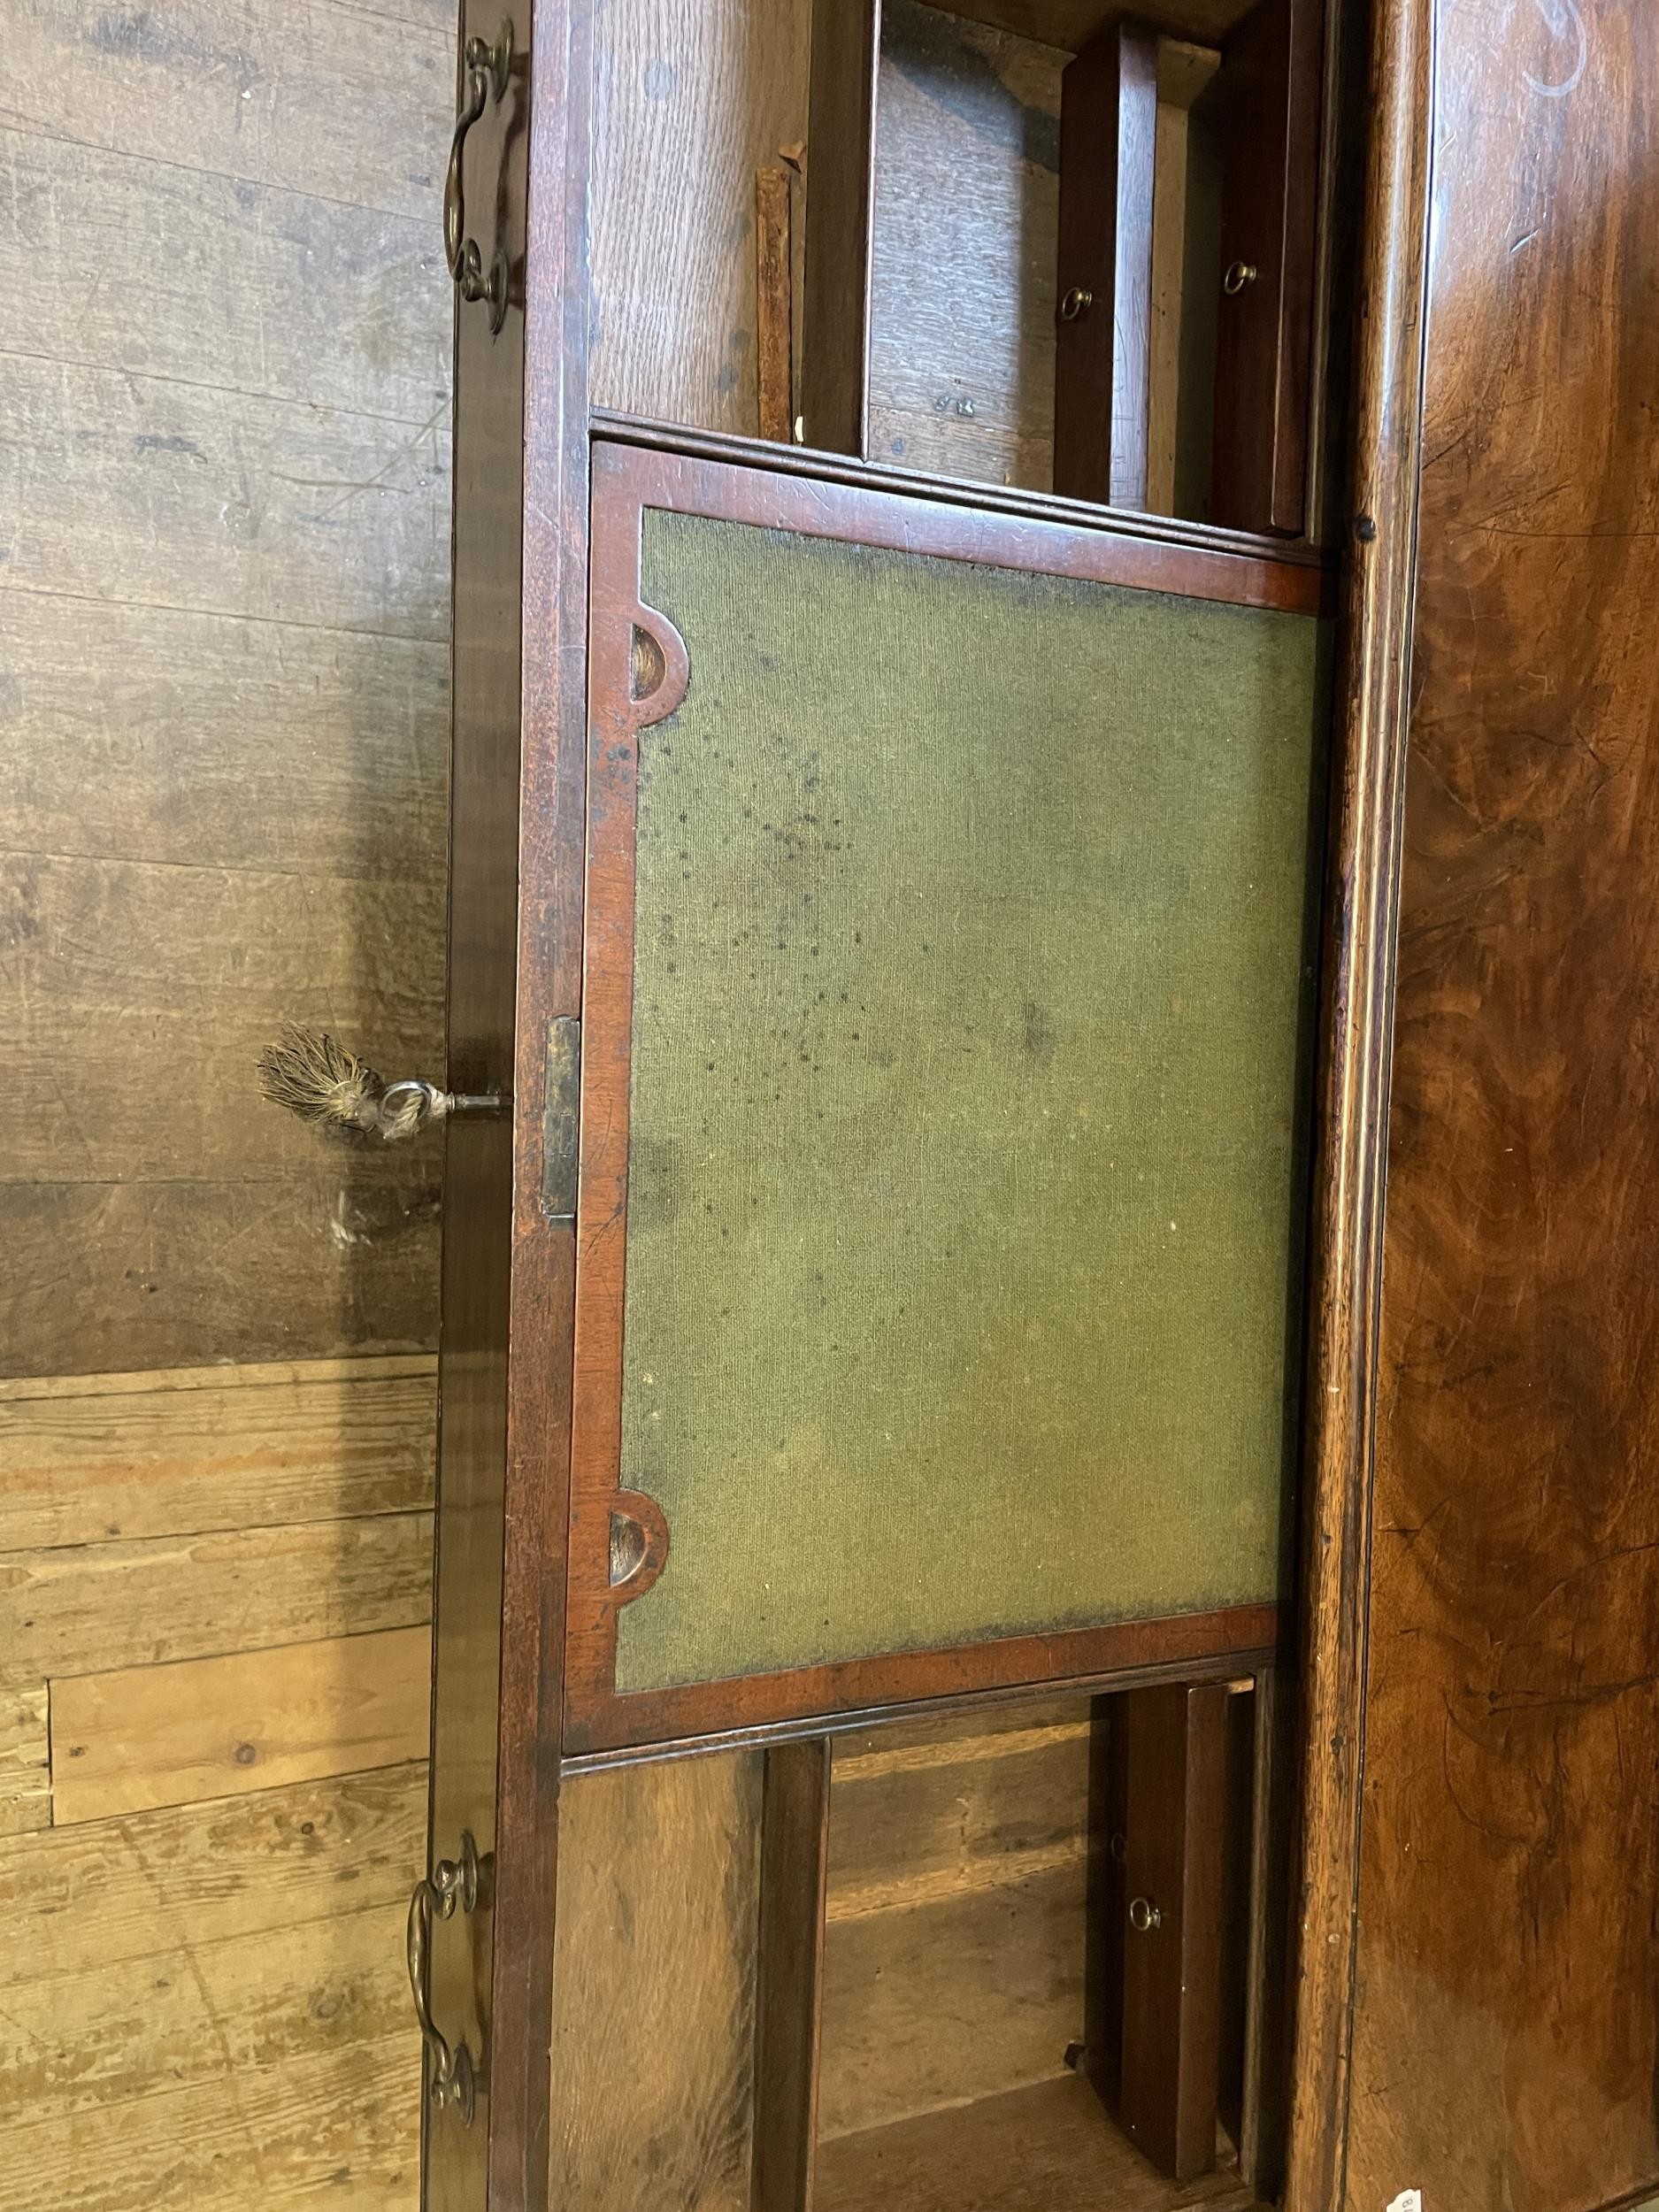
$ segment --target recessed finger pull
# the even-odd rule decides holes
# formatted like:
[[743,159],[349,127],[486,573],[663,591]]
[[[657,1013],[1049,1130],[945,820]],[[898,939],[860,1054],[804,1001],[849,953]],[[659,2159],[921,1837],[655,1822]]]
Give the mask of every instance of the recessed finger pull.
[[291,1025],[279,1042],[267,1048],[257,1064],[262,1093],[267,1100],[338,1136],[354,1140],[374,1136],[389,1142],[411,1137],[430,1124],[457,1115],[499,1113],[505,1103],[500,1094],[452,1093],[425,1079],[407,1079],[388,1084],[368,1063],[340,1044],[331,1034]]

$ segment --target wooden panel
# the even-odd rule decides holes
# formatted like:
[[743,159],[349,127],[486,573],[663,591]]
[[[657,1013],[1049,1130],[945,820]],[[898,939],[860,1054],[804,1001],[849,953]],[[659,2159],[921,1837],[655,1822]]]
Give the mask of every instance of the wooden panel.
[[1298,535],[1306,525],[1309,419],[1325,12],[1322,0],[1260,0],[1229,42],[1212,94],[1224,148],[1219,260],[1225,275],[1218,310],[1210,519],[1231,526]]
[[[1131,1924],[1122,1939],[1124,2014],[1119,2116],[1125,2133],[1166,2174],[1184,2182],[1209,2170],[1215,2161],[1218,2074],[1227,1689],[1219,1686],[1196,1689],[1176,1686],[1133,1693],[1123,1701],[1122,1726],[1125,1852],[1123,1878]],[[1134,1922],[1137,1901],[1150,1909],[1152,1923],[1142,1930]]]
[[805,443],[856,456],[866,453],[869,427],[870,327],[879,63],[882,34],[883,0],[846,0],[835,6],[817,2],[811,8],[812,35],[807,215],[804,264],[802,400]]
[[318,1175],[276,1181],[172,1179],[120,1185],[60,1182],[0,1186],[0,1230],[10,1267],[0,1367],[28,1375],[82,1366],[96,1371],[173,1365],[217,1355],[273,1360],[335,1348],[412,1350],[433,1341],[439,1240],[437,1187],[430,1168],[411,1187],[360,1180],[351,1155],[330,1151]]
[[[448,657],[443,643],[0,590],[0,810],[8,847],[19,852],[296,873],[323,879],[396,879],[418,887],[420,898],[444,876]],[[423,970],[431,956],[424,933],[404,934],[403,959]]]
[[820,2122],[821,2141],[1063,2073],[1066,2048],[1082,2032],[1084,1853],[1080,1847],[1053,1863],[1005,1868],[1002,1876],[923,1903],[898,1893],[883,1898],[884,1910],[843,1918],[833,1893],[826,1947]]
[[554,1985],[551,2202],[619,2212],[661,2212],[664,2205],[696,2205],[702,2212],[749,2212],[761,1761],[757,1754],[639,1767],[569,1783],[562,1797],[559,1915]]
[[911,0],[886,0],[879,88],[872,318],[869,455],[941,474],[1048,489],[1052,469],[1061,53],[942,15]]
[[30,1680],[119,1667],[139,1666],[420,1624],[429,1614],[431,1516],[411,1512],[344,1521],[13,1552],[0,1557],[0,1596],[12,1624],[0,1661],[1,1678]]
[[228,10],[216,0],[169,0],[165,12],[99,5],[99,0],[60,0],[25,10],[13,27],[8,120],[55,137],[68,132],[80,142],[171,165],[185,156],[195,167],[360,206],[401,211],[434,224],[445,146],[434,124],[451,109],[454,78],[453,32],[435,24],[426,32],[388,12],[303,0],[271,0]]
[[0,1951],[0,1987],[91,1973],[112,1962],[172,1956],[182,1940],[218,1943],[262,1934],[280,1943],[288,1928],[339,1912],[404,1902],[421,1864],[426,1808],[425,1764],[413,1763],[376,1773],[269,1788],[214,1803],[141,1813],[124,1820],[63,1828],[0,1848],[0,1904],[12,1926],[28,1925],[28,1938]]
[[773,1747],[764,1755],[756,1971],[756,2036],[751,2212],[807,2212],[811,2198],[818,2097],[822,1976],[832,1759],[830,1741],[821,1738]]
[[130,2101],[51,2116],[30,2124],[7,2125],[5,2159],[0,2162],[0,2212],[39,2212],[42,2176],[50,2176],[53,2212],[153,2212],[177,2205],[192,2212],[243,2212],[340,2198],[356,2212],[411,2212],[419,2183],[419,2047],[407,2030],[354,2046],[347,2058],[334,2051],[292,2057]]
[[348,2076],[358,2048],[409,2028],[410,2000],[403,1955],[406,1901],[291,1925],[280,1934],[180,1944],[171,1955],[107,1963],[11,1987],[0,2019],[0,2062],[7,2081],[7,2131],[209,2082],[229,2100],[238,2080],[293,2051],[297,2035]]
[[820,2128],[826,2140],[1063,2073],[1066,2046],[1081,2033],[1088,1732],[1086,1705],[1074,1701],[1019,1705],[971,1719],[902,1724],[837,1740],[832,1791]]
[[[334,408],[342,405],[423,426],[446,402],[449,385],[448,284],[438,257],[435,204],[423,200],[412,214],[394,214],[181,165],[73,142],[58,134],[64,115],[53,113],[45,136],[10,127],[0,130],[8,196],[0,218],[0,283],[29,313],[8,335],[15,351]],[[421,111],[404,110],[404,153],[438,140],[449,88],[434,82]]]
[[794,272],[791,172],[776,165],[764,165],[756,174],[758,427],[762,437],[786,442],[792,438],[794,412]]
[[162,1665],[146,1665],[57,1680],[52,1690],[53,1814],[60,1825],[405,1763],[424,1755],[429,1726],[431,1638],[425,1626]]
[[435,1413],[435,1358],[423,1356],[225,1369],[211,1367],[0,1384],[0,1551],[418,1509],[431,1503]]
[[21,1686],[0,1691],[0,1836],[29,1832],[50,1825],[51,1810],[47,1687],[43,1683],[37,1687]]
[[[1152,331],[1153,237],[1160,41],[1141,23],[1113,26],[1067,65],[1063,81],[1058,288],[1063,308],[1056,353],[1054,488],[1060,493],[1136,509],[1147,505]],[[1068,301],[1079,311],[1066,319]]]
[[814,2212],[875,2212],[902,2206],[904,2212],[1171,2212],[1191,2204],[1243,2208],[1253,2201],[1234,2174],[1220,2171],[1183,2187],[1166,2181],[1110,2124],[1082,2081],[1068,2077],[839,2139],[823,2151]]
[[1476,2212],[1563,2212],[1653,2193],[1659,2172],[1659,1844],[1652,1790],[1659,1748],[1653,1650],[1659,1598],[1659,1406],[1651,1382],[1659,1303],[1659,1089],[1647,1041],[1659,995],[1659,746],[1652,705],[1659,682],[1659,536],[1650,426],[1659,404],[1659,236],[1653,221],[1652,120],[1659,109],[1659,47],[1620,0],[1579,0],[1571,9],[1487,12],[1441,11],[1427,414],[1389,1177],[1348,2204],[1367,2212],[1405,2189]]
[[0,435],[7,458],[7,496],[14,519],[7,541],[6,588],[234,613],[442,641],[449,625],[443,577],[448,536],[448,436],[442,409],[420,429],[336,408],[305,407],[99,368],[13,357],[0,389]]
[[597,303],[591,371],[596,403],[713,429],[755,430],[758,421],[754,181],[757,168],[806,140],[810,0],[613,0],[602,12],[594,150],[593,285]]

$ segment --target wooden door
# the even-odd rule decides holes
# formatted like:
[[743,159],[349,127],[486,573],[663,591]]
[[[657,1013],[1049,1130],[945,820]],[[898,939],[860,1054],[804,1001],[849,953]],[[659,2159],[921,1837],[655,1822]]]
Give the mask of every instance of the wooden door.
[[1441,9],[1422,526],[1390,1141],[1356,1995],[1345,2204],[1378,2212],[1415,2189],[1427,2212],[1581,2212],[1659,2194],[1659,1708],[1653,1677],[1659,1617],[1657,1083],[1647,1041],[1659,994],[1655,887],[1659,879],[1659,250],[1655,176],[1659,50],[1650,11],[1626,0]]

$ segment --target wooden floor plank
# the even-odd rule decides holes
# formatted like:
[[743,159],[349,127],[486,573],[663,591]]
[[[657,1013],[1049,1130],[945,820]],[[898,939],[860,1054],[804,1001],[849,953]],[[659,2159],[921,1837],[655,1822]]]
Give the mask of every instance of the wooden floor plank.
[[413,2212],[419,2188],[419,2047],[411,2028],[353,2047],[345,2063],[334,2051],[302,2054],[174,2090],[8,2127],[0,2172],[0,2212],[42,2212],[42,2177],[50,2176],[51,2212],[265,2212],[272,2207],[337,2205],[342,2212]]
[[435,1359],[370,1358],[266,1373],[258,1366],[192,1371],[196,1387],[155,1387],[153,1379],[114,1376],[89,1379],[127,1386],[27,1397],[27,1385],[0,1386],[0,1552],[426,1509],[432,1502],[436,1412]]
[[36,1831],[50,1826],[51,1813],[48,1707],[50,1694],[43,1681],[37,1686],[20,1686],[0,1692],[0,1838]]
[[442,641],[448,634],[449,488],[448,403],[439,401],[421,426],[343,411],[221,392],[101,368],[11,356],[0,381],[0,455],[4,456],[5,587],[105,602],[200,610]]
[[430,1610],[431,1515],[406,1513],[188,1537],[135,1540],[12,1553],[0,1557],[0,1606],[12,1625],[0,1654],[0,1680],[24,1683],[261,1649],[425,1624]]
[[414,213],[388,213],[0,127],[0,288],[9,298],[31,301],[27,328],[7,335],[16,351],[260,396],[357,410],[418,426],[448,398],[450,380],[451,288],[442,261],[433,206]]
[[324,196],[358,207],[388,209],[431,220],[436,209],[453,111],[455,35],[320,0],[26,0],[9,20],[9,119],[54,136]]
[[324,1353],[423,1349],[436,1342],[438,1311],[440,1151],[415,1143],[392,1181],[369,1179],[356,1156],[338,1148],[319,1148],[314,1172],[285,1179],[203,1180],[190,1178],[111,1185],[64,1182],[0,1185],[0,1243],[9,1271],[0,1295],[0,1374],[181,1365],[214,1357],[254,1361]]
[[403,1953],[406,1907],[399,1901],[224,1942],[182,1941],[172,1955],[112,1963],[9,1989],[0,2014],[0,2072],[6,2083],[8,2130],[202,2083],[219,2085],[229,2124],[236,2080],[300,2052],[329,2056],[346,2079],[362,2046],[376,2044],[406,2026],[411,2003]]
[[424,1760],[376,1772],[303,1782],[228,1799],[55,1829],[49,1833],[0,1844],[0,1915],[14,1931],[27,1924],[27,1939],[0,1946],[0,1987],[94,1972],[105,1964],[171,1955],[183,1941],[214,1942],[269,1935],[340,1911],[406,1902],[425,1859],[426,1769]]
[[159,1666],[143,1666],[62,1680],[53,1686],[52,1767],[54,1822],[59,1825],[94,1821],[308,1779],[389,1766],[425,1755],[429,1729],[431,1659],[430,1632],[423,1626]]
[[[328,1138],[259,1096],[256,1062],[289,1020],[334,1027],[391,1078],[442,1069],[442,891],[434,885],[330,881],[319,877],[0,855],[0,932],[9,943],[12,987],[0,1003],[0,1045],[18,1117],[0,1173],[8,1183],[63,1179],[124,1183],[168,1176],[307,1175],[327,1156]],[[355,1172],[380,1184],[404,1175],[419,1149],[359,1146]],[[134,1084],[130,1075],[134,1036],[142,1036],[154,1083]]]
[[[8,845],[28,853],[408,882],[426,890],[445,879],[449,658],[445,642],[349,634],[261,620],[0,591],[0,815]],[[403,940],[411,967],[428,972],[424,935],[411,931]]]

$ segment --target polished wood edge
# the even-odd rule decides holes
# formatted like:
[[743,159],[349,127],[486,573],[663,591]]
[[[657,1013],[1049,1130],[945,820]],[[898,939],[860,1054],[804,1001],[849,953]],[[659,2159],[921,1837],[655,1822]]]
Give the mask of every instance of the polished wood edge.
[[1175,1675],[1184,1681],[1222,1678],[1280,1647],[1290,1632],[1290,1609],[1273,1603],[982,1641],[945,1649],[892,1654],[646,1693],[591,1694],[598,1686],[588,1676],[588,1698],[567,1709],[565,1740],[569,1754],[703,1748],[829,1732],[840,1717],[949,1707],[995,1691],[1019,1694],[1116,1686]]
[[[630,592],[637,603],[637,513],[644,508],[709,517],[877,548],[1308,617],[1328,611],[1327,580],[1320,569],[1279,561],[1253,544],[1248,549],[1152,540],[1122,528],[1098,509],[1086,525],[914,497],[889,484],[830,481],[680,450],[599,441],[593,447],[592,465],[596,500],[626,506],[635,520],[624,526],[636,553],[633,584],[618,577],[603,588],[606,595]],[[595,610],[603,603],[595,578]]]
[[1425,329],[1434,74],[1434,0],[1379,0],[1373,12],[1368,179],[1355,361],[1351,549],[1341,634],[1331,897],[1327,918],[1318,1139],[1313,1199],[1313,1277],[1303,1497],[1299,1850],[1292,1903],[1297,1939],[1284,2212],[1326,2212],[1342,2203],[1352,2008],[1384,1185],[1423,415]]
[[1098,1673],[1067,1674],[1045,1683],[1018,1682],[947,1694],[886,1701],[777,1722],[757,1724],[607,1750],[567,1753],[562,1770],[570,1776],[703,1755],[717,1755],[867,1731],[890,1723],[972,1717],[1041,1698],[1074,1695],[1082,1698],[1171,1682],[1231,1682],[1286,1664],[1291,1625],[1290,1609],[1280,1608],[1281,1641],[1250,1651],[1226,1650],[1203,1660],[1176,1660]]
[[521,769],[518,801],[518,946],[514,1095],[513,1257],[510,1293],[497,1764],[498,1800],[489,2064],[488,2205],[500,2212],[548,2212],[553,1946],[557,1870],[557,1782],[562,1721],[569,1425],[568,1356],[574,1274],[573,1225],[542,1213],[546,1042],[552,1020],[580,1015],[580,872],[586,711],[588,256],[594,0],[535,0],[529,60],[527,247],[522,280],[526,356],[522,549]]
[[1262,562],[1274,567],[1336,573],[1338,556],[1315,543],[1100,505],[1088,500],[995,485],[979,480],[939,477],[808,447],[780,447],[753,439],[698,430],[595,408],[590,416],[592,435],[597,441],[766,469],[777,475],[859,488],[966,511],[1049,521],[1076,530]]

